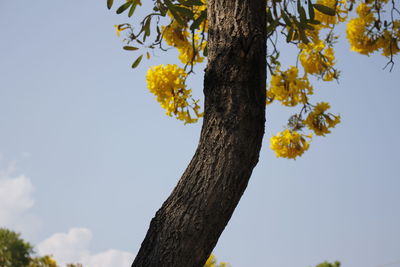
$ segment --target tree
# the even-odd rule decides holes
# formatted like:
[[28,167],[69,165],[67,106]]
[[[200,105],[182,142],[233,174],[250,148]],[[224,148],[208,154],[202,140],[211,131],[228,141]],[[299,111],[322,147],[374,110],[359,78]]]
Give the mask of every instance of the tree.
[[[116,26],[117,33],[128,31],[126,50],[136,51],[140,49],[130,44],[140,44],[144,50],[158,47],[163,51],[162,40],[179,51],[179,58],[185,67],[180,69],[177,65],[157,66],[150,69],[147,76],[148,87],[169,115],[188,123],[196,122],[202,115],[198,101],[191,99],[191,91],[186,88],[185,82],[188,75],[193,73],[193,65],[203,60],[201,53],[208,58],[204,79],[204,118],[199,144],[192,160],[175,188],[151,221],[149,229],[132,266],[169,266],[180,267],[204,265],[245,190],[253,169],[258,161],[265,121],[265,105],[278,101],[285,106],[302,108],[289,118],[287,129],[271,138],[270,145],[278,157],[295,158],[302,155],[308,148],[312,135],[300,133],[307,128],[317,136],[326,136],[340,121],[340,116],[328,112],[330,105],[326,102],[311,104],[310,96],[314,93],[309,77],[314,76],[324,81],[330,81],[339,79],[339,72],[335,67],[334,44],[337,38],[334,32],[334,27],[345,20],[356,1],[336,0],[318,0],[314,3],[297,0],[253,0],[235,1],[213,0],[202,1],[198,0],[155,0],[153,10],[142,20],[139,33],[134,32],[134,27],[127,23]],[[380,51],[389,58],[389,64],[393,64],[393,55],[399,52],[400,22],[394,16],[399,14],[392,1],[391,15],[387,20],[383,19],[385,5],[389,6],[388,0],[366,0],[357,7],[358,17],[348,21],[347,36],[353,50],[365,54]],[[279,58],[281,37],[299,51],[298,56],[303,72],[301,77],[299,66],[291,66],[283,71]],[[141,0],[128,0],[116,10],[121,13],[128,9],[128,16],[132,16],[137,6],[141,5]],[[147,46],[146,40],[151,37],[153,21],[157,32],[154,42]],[[267,69],[271,75],[271,83],[266,93]],[[142,53],[131,66],[136,69],[143,57]],[[169,23],[159,27],[164,18]],[[107,4],[110,9],[114,1],[108,0]],[[147,50],[146,55],[149,60],[151,56]],[[271,48],[267,51],[267,41]]]
[[322,263],[317,265],[316,267],[340,267],[340,262],[328,263],[330,262],[324,262]]
[[0,228],[0,266],[5,267],[24,267],[28,265],[30,261],[30,254],[32,251],[32,246],[20,238],[20,234],[14,232],[4,228]]
[[34,253],[33,246],[29,243],[20,238],[20,234],[10,230],[4,228],[0,228],[0,266],[3,267],[57,267],[55,260],[50,257],[51,256],[46,255],[42,257],[36,257],[32,255]]
[[42,257],[32,257],[28,266],[29,267],[58,267],[58,266],[55,260],[51,257],[47,255],[46,255]]

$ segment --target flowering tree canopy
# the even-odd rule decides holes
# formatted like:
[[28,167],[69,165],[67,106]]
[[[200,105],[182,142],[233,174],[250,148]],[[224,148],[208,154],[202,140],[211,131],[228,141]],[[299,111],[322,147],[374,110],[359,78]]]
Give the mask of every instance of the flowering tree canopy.
[[[282,105],[300,109],[288,119],[287,129],[270,138],[270,145],[278,157],[293,158],[300,156],[308,149],[312,135],[325,136],[340,122],[340,116],[329,112],[330,104],[326,102],[312,103],[311,97],[316,91],[308,78],[314,76],[327,82],[339,79],[339,71],[335,67],[336,60],[334,46],[338,36],[335,32],[335,27],[340,23],[347,23],[346,35],[352,50],[367,55],[378,51],[389,60],[388,65],[393,68],[393,56],[399,52],[400,30],[400,13],[395,5],[395,1],[383,0],[369,0],[365,1],[349,0],[320,0],[312,1],[290,0],[267,0],[267,67],[271,76],[267,91],[266,105],[279,101]],[[207,54],[207,36],[208,28],[206,0],[155,0],[152,9],[141,21],[135,33],[133,24],[127,23],[115,25],[118,37],[122,31],[126,34],[124,49],[143,53],[134,61],[132,67],[136,69],[145,54],[150,59],[155,48],[166,51],[168,46],[178,50],[181,66],[170,64],[151,67],[147,74],[148,87],[168,116],[172,116],[185,123],[195,123],[203,115],[198,100],[192,98],[191,89],[187,89],[186,80],[189,74],[193,74],[196,63],[203,62]],[[278,39],[283,39],[298,50],[298,57],[293,59],[294,65],[283,69],[279,60],[280,52]],[[125,12],[130,18],[141,4],[141,0],[128,0],[115,11],[119,14]],[[112,7],[114,0],[107,0],[108,9]],[[302,133],[306,128],[310,132],[306,134]],[[355,14],[350,13],[355,6]]]

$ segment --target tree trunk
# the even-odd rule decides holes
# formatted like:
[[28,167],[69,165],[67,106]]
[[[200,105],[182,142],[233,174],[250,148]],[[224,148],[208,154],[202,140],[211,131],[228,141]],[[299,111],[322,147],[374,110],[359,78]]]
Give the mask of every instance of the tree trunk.
[[266,0],[208,0],[208,18],[209,22],[208,43],[208,63],[205,73],[204,87],[205,101],[205,115],[199,145],[192,160],[175,188],[151,221],[149,230],[131,267],[202,267],[211,253],[245,190],[253,169],[258,161],[262,138],[264,133],[266,90],[266,9]]

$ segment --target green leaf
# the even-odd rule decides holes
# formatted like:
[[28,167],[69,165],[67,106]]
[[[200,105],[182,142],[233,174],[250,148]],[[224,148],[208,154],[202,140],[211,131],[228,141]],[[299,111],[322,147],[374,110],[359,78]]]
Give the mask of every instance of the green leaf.
[[150,58],[150,53],[148,52],[146,52],[146,56],[149,61]]
[[140,63],[143,57],[143,55],[140,55],[134,62],[132,65],[132,68],[136,68]]
[[113,0],[107,0],[107,8],[110,9],[111,9],[111,8],[113,4]]
[[326,15],[333,16],[335,16],[336,13],[335,10],[329,7],[319,4],[313,4],[313,7],[322,13]]
[[124,50],[133,51],[140,49],[139,48],[131,46],[124,46],[123,48]]
[[308,11],[310,18],[310,20],[314,20],[315,16],[314,8],[312,2],[311,4],[311,0],[308,0]]
[[306,13],[304,8],[302,7],[300,7],[299,16],[300,14],[300,21],[301,23],[305,23],[307,19],[306,17]]
[[309,20],[308,23],[316,25],[321,24],[321,22],[317,20],[313,19],[315,20]]
[[312,31],[313,30],[315,30],[315,28],[309,24],[305,23],[304,26],[305,29],[308,29]]
[[185,26],[186,26],[186,24],[183,19],[184,18],[181,18],[179,14],[173,9],[169,9],[169,10],[173,16],[174,18],[180,25]]
[[186,26],[186,24],[184,20],[175,9],[169,9],[169,10],[173,16],[173,17],[180,25],[185,26]]
[[279,23],[279,20],[276,20],[272,22],[267,26],[267,34],[271,33],[271,32],[275,31],[276,27]]
[[203,54],[206,58],[208,55],[208,45],[206,45],[203,51]]
[[184,17],[187,17],[188,19],[192,19],[194,15],[192,11],[190,9],[174,5],[174,9]]
[[308,44],[309,42],[309,40],[308,40],[304,30],[305,29],[299,28],[300,35],[300,39],[301,39],[303,43]]
[[308,44],[309,42],[305,33],[305,30],[304,29],[306,24],[303,24],[298,21],[294,18],[294,22],[296,25],[298,29],[298,31],[300,35],[300,39],[303,43]]
[[285,11],[283,10],[281,10],[281,14],[283,19],[287,25],[287,26],[291,26],[292,24],[292,23],[290,19],[287,15]]
[[197,19],[193,21],[192,25],[190,26],[190,30],[194,31],[194,30],[199,28],[200,24],[207,18],[207,13],[204,11],[202,11],[200,15]]
[[120,14],[130,7],[133,3],[134,2],[129,1],[131,2],[127,2],[119,7],[116,12],[118,14]]
[[131,7],[128,14],[128,17],[131,17],[133,15],[138,3],[139,2],[134,2],[134,3]]
[[286,40],[287,44],[288,43],[292,40],[293,35],[293,31],[294,31],[293,27],[290,27]]
[[178,2],[186,6],[190,6],[188,7],[195,6],[200,6],[205,5],[199,0],[178,0]]
[[272,22],[274,20],[270,9],[268,9],[266,14],[267,20],[267,22]]
[[300,0],[297,0],[297,10],[300,14],[301,5]]
[[179,14],[176,9],[176,6],[171,3],[170,0],[164,0],[165,3],[168,9],[171,13],[176,21],[183,26],[186,26],[186,22],[185,24],[184,20]]
[[151,17],[149,17],[146,21],[145,25],[144,26],[145,36],[150,36],[150,31]]
[[316,29],[312,26],[306,23],[305,22],[304,27],[306,29],[313,30]]

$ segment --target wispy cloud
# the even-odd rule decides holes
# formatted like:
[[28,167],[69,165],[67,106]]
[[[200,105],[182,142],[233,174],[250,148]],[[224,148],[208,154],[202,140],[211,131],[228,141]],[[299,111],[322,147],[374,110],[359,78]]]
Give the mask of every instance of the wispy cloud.
[[90,243],[92,238],[92,234],[90,230],[86,228],[72,228],[66,233],[57,233],[48,238],[37,245],[38,253],[42,255],[52,255],[61,266],[65,266],[68,263],[80,263],[87,267],[106,267],[129,266],[133,260],[134,255],[130,253],[113,249],[98,253],[91,253],[89,250]]
[[[23,236],[37,236],[39,220],[29,211],[34,205],[34,187],[31,180],[28,176],[21,174],[16,174],[17,170],[13,162],[5,164],[2,156],[0,153],[0,227],[5,227],[22,233]],[[68,263],[81,263],[85,267],[109,267],[130,266],[133,259],[133,254],[123,251],[112,249],[98,253],[92,253],[89,249],[93,234],[89,229],[83,228],[72,228],[66,233],[58,233],[54,234],[37,245],[35,250],[41,255],[53,255],[59,265],[63,267]]]
[[34,188],[30,178],[22,174],[16,174],[15,163],[8,163],[0,169],[0,227],[6,227],[32,235],[32,232],[36,231],[40,221],[28,211],[34,206],[34,200],[33,196]]

